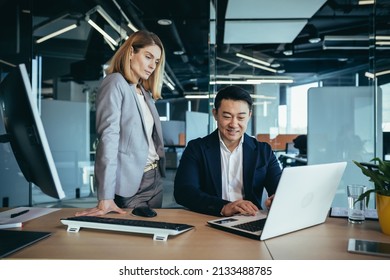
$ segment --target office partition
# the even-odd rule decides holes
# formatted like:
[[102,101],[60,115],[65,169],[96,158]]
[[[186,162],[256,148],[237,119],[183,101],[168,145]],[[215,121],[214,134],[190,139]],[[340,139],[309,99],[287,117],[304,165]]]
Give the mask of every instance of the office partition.
[[362,184],[372,187],[366,176],[363,175],[360,170],[351,160],[368,162],[375,157],[381,146],[380,127],[380,117],[381,107],[375,105],[380,100],[380,90],[376,95],[371,87],[322,87],[320,88],[310,88],[308,94],[308,164],[313,164],[343,161],[347,161],[347,167],[333,202],[333,206],[346,207],[347,201],[345,189],[347,184],[351,184],[355,183]]

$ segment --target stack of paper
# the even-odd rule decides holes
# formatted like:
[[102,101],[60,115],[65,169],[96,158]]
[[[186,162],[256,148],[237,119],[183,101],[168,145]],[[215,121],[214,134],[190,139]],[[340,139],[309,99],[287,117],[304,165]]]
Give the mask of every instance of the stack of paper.
[[9,228],[13,228],[22,227],[23,223],[33,219],[47,214],[59,210],[59,208],[46,208],[24,207],[18,207],[6,211],[0,212],[0,229]]

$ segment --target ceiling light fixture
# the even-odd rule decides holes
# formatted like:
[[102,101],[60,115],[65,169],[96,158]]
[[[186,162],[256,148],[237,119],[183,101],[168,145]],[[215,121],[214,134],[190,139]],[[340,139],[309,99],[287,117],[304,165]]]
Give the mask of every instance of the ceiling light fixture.
[[0,58],[0,63],[13,67],[16,67],[16,65],[9,62],[5,61],[1,59]]
[[90,17],[92,14],[96,12],[101,15],[110,26],[119,34],[121,39],[127,39],[128,37],[127,32],[111,18],[107,12],[99,5],[97,5],[86,13],[85,20],[102,35],[108,40],[115,46],[118,46],[118,42],[112,38],[112,37],[93,21]]
[[375,37],[375,44],[378,45],[390,45],[390,36],[380,35],[376,36]]
[[172,24],[172,21],[168,19],[159,19],[157,22],[158,24],[164,26],[168,26]]
[[36,40],[37,45],[38,44],[43,42],[51,38],[55,37],[59,35],[67,32],[78,27],[78,24],[75,23],[68,26],[51,33],[47,35]]
[[176,55],[183,55],[184,53],[184,51],[182,50],[176,50],[178,51],[174,51],[173,54]]
[[136,32],[140,29],[138,29],[130,22],[129,21],[127,26],[132,30],[135,32]]
[[309,37],[308,41],[313,44],[315,43],[319,43],[321,40],[321,38],[317,29],[313,24],[309,24],[306,26],[307,32],[308,30]]
[[384,70],[382,71],[378,71],[380,72],[374,73],[366,72],[365,75],[367,77],[373,79],[379,76],[386,75],[386,74],[390,74],[390,70]]
[[311,37],[313,38],[309,38],[309,42],[312,43],[312,44],[321,42],[321,38],[319,37]]
[[285,56],[289,56],[293,55],[293,48],[291,44],[286,44],[284,47],[284,49],[283,53]]
[[207,99],[211,98],[208,94],[204,95],[203,93],[203,95],[199,94],[188,94],[184,96],[187,99]]
[[375,0],[359,0],[358,4],[361,5],[371,5],[375,4]]
[[127,16],[123,11],[120,6],[117,2],[116,0],[112,0],[121,13],[123,17],[127,22],[128,23],[127,25],[132,31],[137,32],[138,30],[132,23]]
[[87,22],[101,34],[106,39],[112,44],[115,46],[118,46],[118,43],[109,35],[102,29],[93,21],[90,19],[88,19]]
[[376,76],[387,75],[385,74],[390,74],[390,70],[384,70],[382,71],[378,72],[377,71]]
[[[242,80],[257,79],[292,79],[292,77],[290,76],[279,75],[279,76],[258,75],[239,74],[229,74],[227,75],[216,75],[212,77],[214,77],[221,80],[224,79],[231,80],[238,79]],[[212,79],[211,76],[210,79]]]
[[[362,35],[353,36],[355,35],[345,36],[347,35],[339,36],[335,35],[333,36],[324,36],[323,50],[324,49],[370,49],[370,40],[374,40],[374,37]],[[375,44],[377,45],[377,49],[389,49],[388,45],[390,45],[390,36],[382,35],[376,35],[375,38]]]
[[266,66],[270,66],[272,64],[267,61],[262,60],[249,56],[239,53],[236,53],[236,56],[249,60],[254,62],[259,63]]
[[165,71],[164,73],[163,82],[166,86],[168,86],[169,89],[173,91],[175,90],[175,84],[172,80]]
[[390,41],[378,41],[377,40],[376,45],[383,45],[381,46],[386,45],[390,45]]
[[51,18],[44,21],[35,26],[34,27],[34,33],[38,31],[40,31],[44,30],[49,27],[56,23],[60,22],[62,20],[66,19],[66,18],[71,15],[69,13],[65,13],[53,19]]
[[281,84],[293,83],[293,79],[287,78],[282,78],[278,79],[272,78],[268,79],[264,78],[265,79],[257,79],[237,80],[220,80],[210,81],[209,84],[212,85],[217,85],[215,84],[224,85],[242,85],[246,84],[253,85],[267,83],[283,83]]
[[293,79],[255,79],[251,80],[246,80],[249,82],[253,82],[255,84],[260,83],[258,84],[267,83],[281,83],[286,84],[293,83]]
[[379,40],[390,40],[390,36],[382,35],[378,35],[374,37],[376,38],[374,39]]
[[333,35],[335,36],[324,36],[323,47],[324,50],[331,49],[345,49],[349,50],[353,49],[357,50],[358,49],[368,49],[369,47],[369,40],[370,40],[369,36],[361,35],[353,36],[355,35],[346,36],[348,35],[339,36]]
[[172,92],[175,88],[174,85],[169,82],[170,81],[165,80],[163,81],[168,87],[168,88],[172,90]]
[[236,66],[240,66],[240,64],[224,58],[218,57],[216,57],[216,60],[222,61]]
[[276,73],[277,71],[278,70],[268,67],[264,66],[250,62],[245,61],[245,63],[256,68],[257,68],[271,72]]
[[108,23],[121,37],[123,39],[127,39],[128,37],[128,36],[125,30],[113,20],[105,10],[99,5],[97,5],[96,8],[96,10]]
[[105,37],[103,37],[106,43],[108,44],[112,51],[115,51],[116,50],[114,45]]
[[254,99],[266,99],[275,100],[276,98],[275,96],[271,96],[261,95],[262,94],[258,95],[253,94],[250,96]]
[[253,84],[245,80],[217,80],[215,81],[210,81],[209,84],[212,85],[218,85],[216,84],[223,85],[238,85],[249,84]]
[[369,72],[365,72],[365,76],[368,78],[373,79],[375,78],[375,74]]

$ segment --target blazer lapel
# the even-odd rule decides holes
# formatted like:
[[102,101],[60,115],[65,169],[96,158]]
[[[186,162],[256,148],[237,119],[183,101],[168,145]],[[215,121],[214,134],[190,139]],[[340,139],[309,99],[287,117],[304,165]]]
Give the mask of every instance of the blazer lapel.
[[162,130],[161,123],[159,119],[159,115],[150,92],[143,89],[145,88],[141,87],[144,96],[147,104],[153,117],[155,126],[154,126],[158,137],[153,137],[153,138],[155,142],[156,150],[160,157],[164,157],[163,136]]
[[247,195],[251,194],[252,190],[251,183],[252,185],[254,173],[256,165],[256,160],[255,145],[250,141],[248,141],[249,136],[246,134],[244,134],[243,151],[243,177],[244,193]]
[[156,128],[156,130],[160,139],[163,139],[162,129],[160,123],[159,119],[159,115],[157,111],[155,104],[154,106],[154,101],[151,96],[150,93],[142,88],[143,93],[145,97],[146,102],[150,110],[153,117]]
[[145,122],[141,105],[138,99],[137,93],[135,89],[135,85],[131,84],[128,85],[130,85],[130,89],[132,93],[132,95],[135,101],[138,111],[139,114],[142,121],[142,125],[144,134],[147,139],[147,137],[146,128],[144,124]]
[[222,195],[222,183],[221,164],[220,145],[219,141],[218,130],[215,130],[214,132],[207,137],[207,139],[205,151],[205,155],[207,163],[211,168],[212,171],[210,175],[217,194],[221,199]]

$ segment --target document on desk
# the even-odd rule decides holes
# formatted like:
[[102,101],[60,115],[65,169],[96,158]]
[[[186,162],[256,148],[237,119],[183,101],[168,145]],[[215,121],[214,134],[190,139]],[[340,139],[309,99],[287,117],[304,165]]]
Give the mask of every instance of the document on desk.
[[57,208],[50,208],[28,207],[18,207],[6,211],[0,212],[0,228],[6,228],[21,227],[23,223],[28,221],[45,215],[57,211],[61,209]]
[[[332,207],[329,216],[332,217],[336,217],[347,218],[348,216],[348,208],[338,207]],[[365,218],[367,219],[378,220],[377,210],[375,209],[366,209],[365,212]]]

